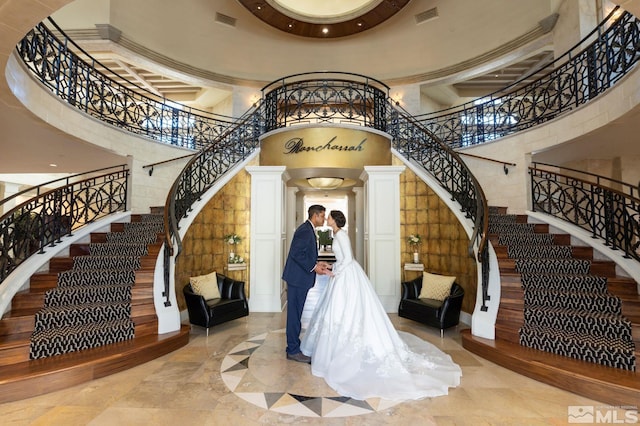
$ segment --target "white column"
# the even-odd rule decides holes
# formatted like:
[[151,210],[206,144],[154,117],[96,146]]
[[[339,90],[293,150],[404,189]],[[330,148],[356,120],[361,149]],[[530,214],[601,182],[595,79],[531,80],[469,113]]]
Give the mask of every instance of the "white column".
[[397,312],[400,299],[401,262],[400,219],[400,175],[404,170],[405,166],[365,166],[363,176],[365,183],[365,205],[367,221],[365,223],[365,247],[366,261],[369,277],[386,311],[393,313]]
[[[353,237],[355,240],[355,259],[364,267],[365,263],[364,261],[365,257],[364,253],[365,249],[365,218],[364,195],[364,188],[356,187],[352,189],[354,194],[353,201],[353,211],[355,211],[355,219],[356,229],[354,230]],[[352,207],[350,203],[349,207],[350,211]]]
[[283,199],[285,189],[283,178],[286,167],[282,166],[249,166],[245,168],[251,176],[251,222],[250,251],[250,290],[249,307],[252,312],[280,312],[282,308],[282,292],[283,287],[281,277],[284,255],[285,216]]

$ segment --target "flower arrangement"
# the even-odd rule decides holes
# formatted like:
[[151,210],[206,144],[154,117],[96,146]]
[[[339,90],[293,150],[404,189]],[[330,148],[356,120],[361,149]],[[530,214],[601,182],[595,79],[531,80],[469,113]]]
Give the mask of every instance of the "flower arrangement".
[[414,248],[421,243],[421,238],[419,234],[411,234],[407,239],[408,244],[413,248]]
[[241,237],[234,233],[235,234],[230,234],[225,236],[224,239],[229,245],[235,245],[240,243],[242,239],[241,238]]
[[228,263],[231,264],[239,264],[244,263],[244,261],[243,257],[236,255],[232,256],[234,257],[230,257]]

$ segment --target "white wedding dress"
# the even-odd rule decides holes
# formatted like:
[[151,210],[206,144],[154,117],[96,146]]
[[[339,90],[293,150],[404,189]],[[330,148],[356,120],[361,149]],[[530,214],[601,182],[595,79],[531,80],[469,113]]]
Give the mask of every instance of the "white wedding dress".
[[341,395],[361,400],[376,397],[391,400],[407,400],[446,395],[449,388],[459,385],[462,370],[449,356],[433,345],[411,334],[396,331],[386,313],[366,274],[360,265],[354,260],[349,239],[345,232],[339,230],[334,236],[332,247],[337,261],[333,266],[334,275],[319,300],[301,344],[301,351],[312,358],[311,370],[313,375],[324,378],[328,385]]

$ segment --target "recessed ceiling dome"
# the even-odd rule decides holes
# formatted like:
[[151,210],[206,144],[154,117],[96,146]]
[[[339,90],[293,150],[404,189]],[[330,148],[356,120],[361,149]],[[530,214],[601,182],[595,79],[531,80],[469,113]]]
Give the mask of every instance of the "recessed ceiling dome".
[[349,1],[339,0],[266,0],[266,2],[284,14],[298,20],[313,23],[332,23],[343,22],[363,15],[381,3],[384,0],[353,0]]
[[367,30],[385,21],[407,5],[410,0],[353,0],[349,1],[339,0],[239,0],[241,4],[256,16],[266,23],[276,28],[291,34],[307,37],[322,38],[333,38],[351,35]]

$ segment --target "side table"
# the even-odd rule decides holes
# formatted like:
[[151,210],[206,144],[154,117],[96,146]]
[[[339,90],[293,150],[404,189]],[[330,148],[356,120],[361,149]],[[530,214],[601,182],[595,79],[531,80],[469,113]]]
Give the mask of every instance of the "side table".
[[406,271],[419,272],[424,272],[424,264],[420,263],[405,263],[403,269],[403,274],[402,281],[406,281],[405,273]]

